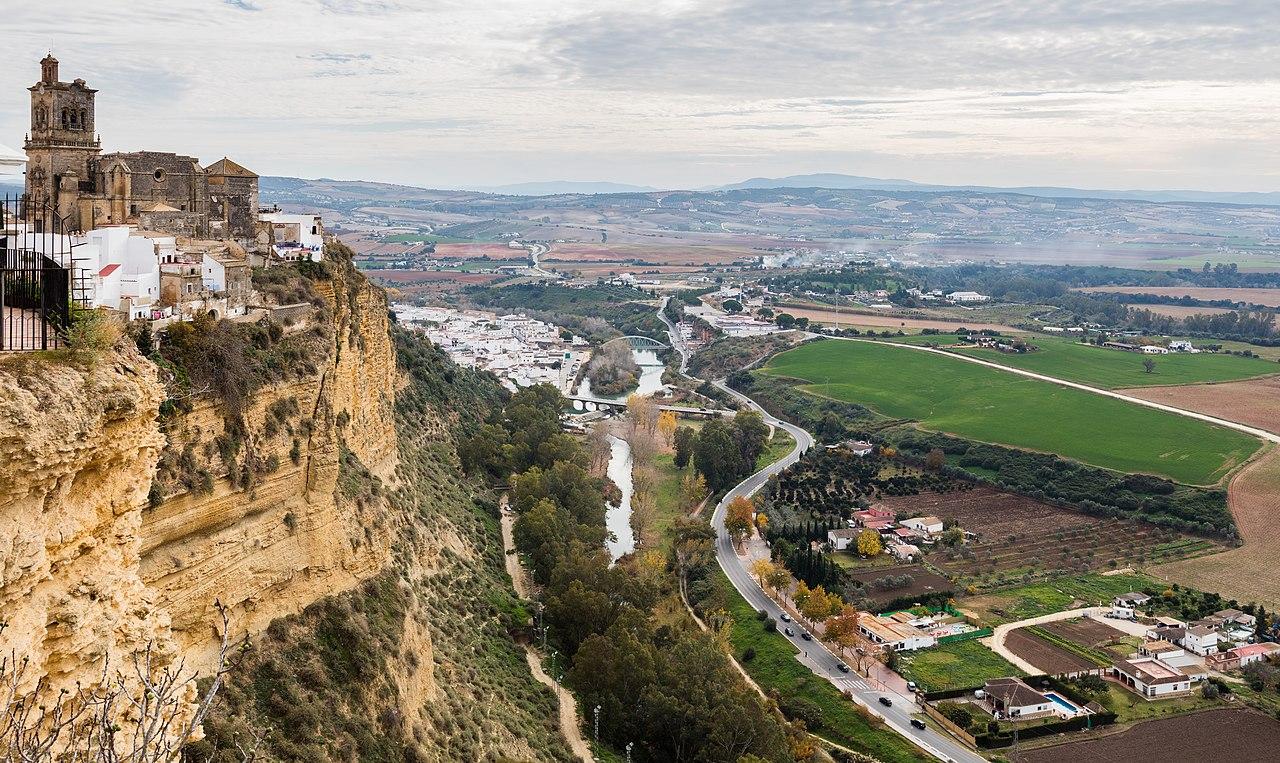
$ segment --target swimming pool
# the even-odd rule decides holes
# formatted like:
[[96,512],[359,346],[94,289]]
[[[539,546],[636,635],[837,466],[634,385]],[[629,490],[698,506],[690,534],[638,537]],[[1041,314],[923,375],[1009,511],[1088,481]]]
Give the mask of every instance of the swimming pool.
[[1052,692],[1047,692],[1043,694],[1061,708],[1066,713],[1069,718],[1086,712],[1068,700],[1056,693]]

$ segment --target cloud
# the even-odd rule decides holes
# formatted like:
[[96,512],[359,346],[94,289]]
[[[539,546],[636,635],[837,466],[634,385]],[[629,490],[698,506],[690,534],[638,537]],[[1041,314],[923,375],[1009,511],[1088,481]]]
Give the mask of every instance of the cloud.
[[[51,0],[7,10],[0,40],[14,64],[0,70],[0,143],[19,144],[27,126],[27,92],[51,39],[66,79],[83,76],[98,93],[98,126],[108,149],[158,148],[209,156],[232,155],[263,174],[329,175],[444,185],[492,185],[576,174],[647,185],[701,186],[759,175],[828,171],[887,175],[936,182],[1133,186],[1150,177],[1173,177],[1179,185],[1268,190],[1280,173],[1280,36],[1280,4],[1267,0],[1038,0],[816,0],[783,4],[772,0],[555,0],[227,0],[211,7],[200,0],[174,0],[154,8],[123,0]],[[219,34],[191,37],[190,18],[209,15]]]

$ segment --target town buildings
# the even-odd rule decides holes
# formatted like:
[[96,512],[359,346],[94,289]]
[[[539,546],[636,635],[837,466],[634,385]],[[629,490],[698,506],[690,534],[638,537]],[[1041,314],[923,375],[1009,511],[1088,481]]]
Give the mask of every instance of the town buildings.
[[1154,657],[1138,656],[1125,660],[1118,660],[1112,665],[1111,674],[1115,679],[1138,694],[1147,698],[1156,698],[1180,694],[1190,691],[1192,678],[1180,669]]

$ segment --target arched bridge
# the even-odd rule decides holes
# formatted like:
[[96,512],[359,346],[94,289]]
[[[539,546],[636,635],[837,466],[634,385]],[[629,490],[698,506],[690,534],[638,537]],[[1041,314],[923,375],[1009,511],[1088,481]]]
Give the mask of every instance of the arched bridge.
[[612,339],[604,343],[606,345],[622,341],[626,341],[633,350],[660,350],[667,349],[669,346],[658,340],[645,336],[639,336],[629,335]]
[[[574,411],[583,412],[602,410],[625,411],[627,407],[626,400],[615,400],[575,395],[569,395],[566,399]],[[700,408],[696,407],[658,404],[659,410],[673,412],[680,416],[691,418],[709,418],[730,417],[734,415],[735,411],[723,409]]]

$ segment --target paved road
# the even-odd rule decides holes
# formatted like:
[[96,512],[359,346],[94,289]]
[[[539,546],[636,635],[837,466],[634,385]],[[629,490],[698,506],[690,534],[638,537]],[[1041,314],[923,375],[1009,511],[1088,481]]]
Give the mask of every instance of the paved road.
[[659,317],[666,326],[672,348],[680,355],[679,373],[683,374],[687,374],[688,358],[688,354],[684,345],[683,340],[677,328],[665,313],[665,309],[670,297],[664,297],[657,313]]
[[528,245],[530,261],[530,270],[539,276],[557,281],[561,276],[557,273],[545,270],[541,268],[539,260],[541,256],[547,253],[549,246],[542,244],[532,243]]
[[[907,738],[940,760],[985,763],[985,759],[932,727],[919,731],[909,724],[916,707],[913,697],[877,689],[856,673],[839,671],[840,660],[819,641],[806,642],[798,637],[803,628],[796,626],[797,636],[790,639],[798,651],[797,659],[841,690],[850,692],[856,701],[884,720],[888,727]],[[749,477],[729,491],[717,505],[711,521],[717,533],[716,550],[720,566],[738,591],[755,609],[767,612],[777,620],[784,610],[766,595],[745,567],[734,549],[724,526],[727,504],[738,496],[750,497],[760,489],[770,477],[796,462],[815,442],[807,431],[769,415],[752,400],[729,388],[720,380],[715,385],[762,414],[766,422],[785,431],[795,439],[796,447],[783,458]],[[879,703],[880,697],[887,697],[894,703],[889,708]]]
[[1196,419],[1245,433],[1273,443],[1280,443],[1280,434],[1197,412],[1135,397],[1111,390],[1096,387],[1008,366],[962,354],[929,347],[847,337],[833,337],[809,332],[810,337],[823,337],[844,341],[872,343],[943,355],[947,357],[981,365],[1018,375],[1117,399],[1143,406]]

